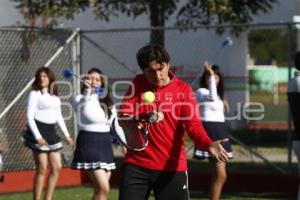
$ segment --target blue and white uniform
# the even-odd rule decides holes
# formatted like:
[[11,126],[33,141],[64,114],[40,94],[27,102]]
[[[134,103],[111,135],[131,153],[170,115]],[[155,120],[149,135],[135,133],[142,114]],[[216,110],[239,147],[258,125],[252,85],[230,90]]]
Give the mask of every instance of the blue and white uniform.
[[75,97],[74,102],[74,107],[77,114],[77,124],[79,129],[79,133],[76,142],[76,149],[74,154],[74,158],[71,166],[76,169],[91,170],[101,169],[108,170],[112,170],[116,168],[113,155],[112,148],[110,130],[111,125],[112,121],[116,116],[116,108],[106,108],[112,110],[112,116],[108,119],[103,109],[100,105],[98,95],[94,93],[91,93],[91,89],[87,89],[83,95],[79,95]]
[[[49,93],[47,87],[42,90],[32,90],[29,95],[27,111],[27,123],[28,125],[26,133],[24,135],[25,145],[35,151],[49,152],[54,151],[58,151],[63,147],[59,137],[56,133],[55,129],[55,125],[58,124],[63,133],[65,137],[70,137],[66,125],[62,116],[61,109],[61,103],[60,98],[56,96]],[[45,139],[49,145],[45,146],[37,146],[37,140],[42,138]]]
[[[210,76],[208,80],[208,88],[199,88],[196,92],[196,97],[200,107],[201,118],[203,126],[212,140],[214,141],[226,138],[228,137],[228,132],[225,124],[224,105],[223,101],[218,95],[217,90],[216,81],[214,76]],[[194,158],[200,159],[212,157],[207,151],[202,150],[196,146],[194,154]],[[223,145],[223,146],[228,153],[228,158],[233,158],[233,156],[230,141]]]

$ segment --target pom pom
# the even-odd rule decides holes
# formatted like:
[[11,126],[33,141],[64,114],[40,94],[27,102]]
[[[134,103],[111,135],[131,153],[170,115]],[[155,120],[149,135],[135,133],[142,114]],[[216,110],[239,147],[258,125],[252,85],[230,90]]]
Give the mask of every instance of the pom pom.
[[99,96],[103,96],[105,92],[104,88],[98,87],[96,88],[95,89],[95,93]]
[[227,47],[229,47],[233,45],[233,40],[229,37],[227,37],[222,43],[222,48]]
[[119,141],[118,136],[114,134],[111,134],[111,141],[114,145],[115,144],[119,145],[120,144]]
[[73,73],[71,69],[69,68],[65,69],[63,72],[63,76],[67,79],[72,80],[73,78]]

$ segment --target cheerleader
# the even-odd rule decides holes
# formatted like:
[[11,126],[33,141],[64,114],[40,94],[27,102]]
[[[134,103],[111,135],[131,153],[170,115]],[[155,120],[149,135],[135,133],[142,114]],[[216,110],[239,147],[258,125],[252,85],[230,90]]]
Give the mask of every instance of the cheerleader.
[[[210,138],[214,141],[223,139],[228,137],[228,133],[225,124],[224,108],[228,108],[225,100],[224,99],[224,88],[223,77],[217,65],[212,65],[205,61],[204,65],[205,69],[200,81],[200,88],[196,91],[196,95],[198,102],[200,106],[201,117],[203,126]],[[218,162],[212,159],[212,156],[207,152],[197,147],[196,146],[194,154],[194,158],[199,159],[209,158],[210,161],[213,167],[213,173],[211,188],[211,193],[210,200],[219,200],[220,198],[222,189],[227,177],[226,166],[226,162]],[[230,142],[228,142],[223,144],[224,149],[228,152],[228,158],[233,158],[233,156]]]
[[83,85],[82,94],[75,97],[74,102],[75,111],[77,112],[77,120],[79,132],[76,142],[76,147],[72,164],[72,168],[75,169],[84,170],[93,183],[94,189],[93,200],[103,200],[107,198],[110,189],[109,182],[111,171],[116,168],[113,156],[110,130],[110,126],[113,118],[116,117],[116,111],[113,105],[113,103],[107,91],[102,95],[96,93],[95,88],[105,88],[105,84],[102,73],[98,68],[94,68],[89,70],[85,79],[85,85]]
[[46,200],[52,199],[53,194],[59,175],[61,167],[62,167],[60,150],[63,148],[61,141],[55,130],[56,123],[58,124],[63,133],[66,138],[67,144],[72,145],[73,141],[68,132],[61,111],[61,102],[58,96],[58,89],[55,83],[55,77],[53,72],[48,68],[42,67],[37,70],[35,76],[35,80],[32,85],[32,89],[29,96],[27,111],[27,119],[28,127],[24,136],[25,144],[28,148],[32,149],[35,161],[36,169],[33,190],[34,199],[37,200],[41,199],[45,176],[47,171],[48,161],[51,168],[47,184],[47,188],[45,196]]

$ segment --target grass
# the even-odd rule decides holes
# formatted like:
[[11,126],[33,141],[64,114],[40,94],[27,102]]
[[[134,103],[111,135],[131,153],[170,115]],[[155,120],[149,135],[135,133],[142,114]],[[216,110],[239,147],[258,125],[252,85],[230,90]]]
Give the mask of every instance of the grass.
[[[270,147],[270,146],[252,145],[253,149],[259,152],[271,152],[275,154],[287,154],[287,148],[283,147],[274,146]],[[239,151],[244,150],[245,152],[245,149],[240,145],[234,144],[232,145],[233,151]]]
[[[232,160],[228,162],[227,167],[228,173],[234,172],[235,173],[254,173],[258,172],[261,174],[280,174],[280,172],[279,172],[269,165],[263,162],[241,162]],[[197,160],[193,159],[188,162],[188,167],[190,172],[211,172],[211,167],[210,163],[206,160]],[[275,165],[280,168],[285,169],[288,173],[293,174],[297,174],[298,170],[297,165],[297,163],[292,163],[291,167],[289,167],[287,163],[283,162],[271,162]]]
[[[288,109],[287,105],[281,104],[277,105],[269,104],[263,104],[264,108],[264,112],[262,113],[261,112],[255,113],[250,113],[249,116],[250,114],[252,118],[256,117],[260,117],[263,114],[263,118],[260,120],[255,121],[255,123],[266,123],[270,122],[277,123],[287,123],[288,119]],[[255,109],[254,107],[253,109]]]
[[[75,187],[71,188],[57,189],[55,192],[53,200],[90,200],[92,197],[92,188],[88,187]],[[276,196],[268,194],[264,194],[260,195],[249,193],[241,193],[237,194],[224,194],[222,198],[222,199],[231,200],[243,200],[241,199],[250,200],[278,200],[290,200],[293,198],[287,198],[283,196]],[[0,200],[31,200],[32,198],[32,193],[30,192],[26,192],[24,193],[20,193],[0,195]],[[208,193],[206,192],[191,192],[191,200],[197,200],[195,199],[201,200],[208,199]],[[116,189],[112,189],[109,195],[109,196],[108,200],[114,200],[118,199],[118,190]],[[152,196],[148,199],[150,200],[154,200],[153,196]]]
[[[273,104],[274,98],[274,94],[273,92],[259,91],[250,91],[250,101],[253,102],[259,102],[267,104]],[[278,100],[279,104],[287,104],[287,96],[285,92],[279,92],[278,96]]]
[[[91,187],[83,186],[81,187],[62,188],[56,189],[53,200],[91,200],[93,191]],[[273,173],[275,174],[279,172],[274,170],[267,165],[263,163],[235,162],[228,162],[228,172],[247,172],[251,171],[253,172],[258,171],[261,173]],[[284,200],[289,200],[293,199],[282,195],[276,194],[265,194],[243,193],[225,193],[221,196],[223,200]],[[189,160],[189,170],[194,171],[211,171],[211,167],[207,160],[201,161],[193,159],[194,160]],[[22,192],[24,193],[2,194],[0,196],[0,200],[32,200],[32,192]],[[191,200],[201,200],[208,199],[209,195],[207,191],[191,191]],[[118,200],[118,189],[114,188],[110,192],[108,200]],[[286,168],[288,163],[277,163],[280,167]],[[297,172],[297,167],[295,163],[293,166],[293,172]],[[148,200],[154,200],[153,195]]]
[[[91,187],[87,186],[81,186],[83,187],[60,188],[56,189],[53,200],[91,200],[93,191]],[[243,193],[225,193],[221,196],[223,200],[286,200],[291,200],[294,198],[289,198],[285,196],[278,194],[265,194]],[[265,174],[268,173],[279,173],[267,165],[263,163],[236,162],[228,162],[228,172],[247,172],[251,171],[253,172],[258,171]],[[211,171],[211,166],[207,160],[200,161],[193,159],[188,162],[190,171]],[[23,193],[3,194],[0,195],[0,200],[32,200],[32,192],[21,192]],[[191,200],[205,200],[209,199],[209,195],[207,191],[190,191]],[[109,194],[108,200],[118,200],[118,188],[113,188]],[[279,166],[285,168],[287,167],[287,163],[275,163]],[[297,169],[296,163],[293,166],[293,172],[296,173]],[[153,195],[148,200],[154,200]]]
[[[287,122],[288,118],[288,111],[287,98],[286,93],[279,93],[278,100],[278,105],[274,105],[273,102],[273,93],[267,92],[261,92],[258,91],[254,92],[250,92],[250,102],[258,102],[263,104],[264,106],[264,116],[263,120],[255,121],[255,123],[278,122]],[[260,112],[255,115],[255,113],[250,117],[254,117],[257,115],[261,116]]]

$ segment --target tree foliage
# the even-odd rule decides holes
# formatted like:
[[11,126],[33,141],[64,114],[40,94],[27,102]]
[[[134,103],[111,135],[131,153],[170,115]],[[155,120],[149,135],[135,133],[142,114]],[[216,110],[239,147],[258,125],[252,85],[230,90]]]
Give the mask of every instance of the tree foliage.
[[[92,6],[95,15],[99,20],[109,21],[110,18],[122,14],[135,18],[145,14],[149,16],[150,26],[153,27],[164,27],[167,20],[172,16],[176,16],[176,25],[181,26],[187,26],[234,23],[246,23],[252,21],[253,15],[270,11],[272,8],[273,4],[278,2],[278,0],[187,0],[183,1],[175,0],[46,0],[11,0],[17,3],[17,8],[23,8],[26,17],[45,16],[50,17],[54,23],[56,18],[63,17],[70,19],[72,18],[77,14]],[[163,30],[152,30],[151,41],[156,41],[163,44],[164,38],[164,34]]]
[[[279,66],[288,66],[288,42],[289,32],[285,29],[272,29],[264,30],[253,30],[249,32],[249,49],[250,57],[255,61],[254,65],[267,65],[276,64]],[[291,43],[291,51],[294,55],[297,49],[297,31],[293,30],[290,35]]]
[[185,26],[190,26],[202,24],[215,24],[238,23],[247,23],[252,21],[254,15],[261,13],[266,13],[272,9],[273,4],[279,2],[276,0],[190,0],[182,7],[181,7],[177,15],[177,24]]

